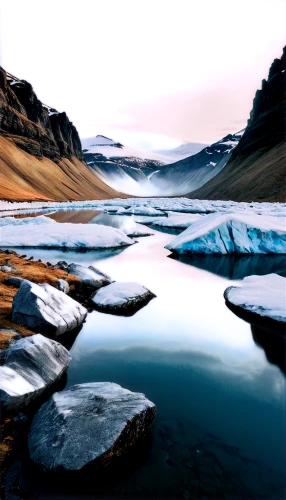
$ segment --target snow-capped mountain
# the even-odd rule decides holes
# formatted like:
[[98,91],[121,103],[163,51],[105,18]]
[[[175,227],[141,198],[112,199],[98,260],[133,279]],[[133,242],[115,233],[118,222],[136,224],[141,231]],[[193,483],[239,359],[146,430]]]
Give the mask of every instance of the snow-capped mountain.
[[185,194],[199,188],[219,173],[225,166],[232,152],[239,142],[242,136],[243,130],[235,134],[230,134],[219,141],[207,147],[194,155],[166,166],[153,174],[150,179],[153,189],[158,191],[162,195],[176,196]]
[[[202,186],[220,172],[227,162],[232,151],[238,143],[242,132],[232,135],[231,133],[219,141],[202,149],[202,144],[191,143],[183,145],[170,151],[158,152],[145,151],[125,146],[120,143],[101,135],[88,139],[82,139],[83,151],[87,164],[96,174],[99,178],[113,188],[127,194],[141,196],[163,196],[183,195]],[[195,153],[199,148],[199,152]]]

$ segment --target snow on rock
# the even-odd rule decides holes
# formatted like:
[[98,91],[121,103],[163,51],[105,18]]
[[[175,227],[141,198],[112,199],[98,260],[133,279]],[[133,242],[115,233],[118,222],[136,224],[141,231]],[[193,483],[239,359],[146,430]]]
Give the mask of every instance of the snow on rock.
[[140,284],[132,282],[115,282],[97,291],[92,297],[93,304],[99,309],[107,312],[122,313],[135,312],[144,305],[156,296],[152,292]]
[[168,244],[166,248],[176,253],[223,254],[239,253],[252,254],[286,253],[286,231],[284,219],[275,217],[264,217],[256,215],[230,213],[232,214],[213,214],[207,215],[195,222],[187,229]]
[[149,433],[152,427],[156,412],[156,406],[141,393],[135,393],[123,388],[117,384],[108,382],[97,382],[72,386],[66,390],[54,394],[40,409],[33,419],[28,439],[28,446],[31,459],[39,466],[45,470],[54,472],[80,470],[89,464],[96,468],[107,465],[123,455]]
[[38,331],[49,336],[58,336],[81,325],[87,314],[87,310],[81,305],[61,291],[47,284],[38,285],[27,280],[22,282],[18,291],[14,297],[12,305],[12,321],[27,327],[33,331]]
[[30,224],[33,225],[37,225],[56,224],[55,220],[52,219],[43,215],[41,216],[33,217],[29,217],[17,219],[13,217],[6,217],[0,218],[0,227],[7,226],[5,225],[10,225],[14,226]]
[[33,336],[20,339],[4,352],[2,359],[3,364],[0,367],[0,409],[11,410],[18,410],[37,398],[45,391],[52,388],[65,372],[70,364],[71,357],[67,349],[57,342],[46,338],[39,334]]
[[92,225],[64,223],[57,223],[46,226],[44,231],[40,226],[34,226],[30,229],[27,227],[18,226],[16,231],[13,227],[7,226],[0,228],[0,235],[1,247],[53,247],[99,249],[111,248],[132,245],[134,242],[124,234],[121,230],[106,226],[96,224]]
[[286,334],[286,278],[275,274],[269,274],[262,276],[249,276],[243,279],[241,283],[234,287],[230,287],[225,290],[224,295],[227,305],[236,313],[252,323],[263,328],[277,329],[281,333]]
[[66,262],[63,261],[58,263],[56,267],[60,268],[68,273],[78,277],[81,281],[83,287],[89,289],[96,290],[102,287],[111,283],[111,279],[106,275],[97,269],[92,266],[88,267],[77,264],[72,263],[68,265]]

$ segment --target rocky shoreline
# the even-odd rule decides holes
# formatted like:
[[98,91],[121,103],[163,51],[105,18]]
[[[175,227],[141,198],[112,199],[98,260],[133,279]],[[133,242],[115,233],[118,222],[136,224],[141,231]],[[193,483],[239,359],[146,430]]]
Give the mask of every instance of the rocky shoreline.
[[[65,409],[54,433],[55,441],[62,435],[67,414],[74,411],[74,397],[83,391],[88,400],[86,390],[91,394],[92,411],[85,412],[80,404],[80,429],[86,429],[86,418],[89,418],[90,431],[100,434],[102,442],[106,442],[103,458],[95,441],[92,446],[98,448],[97,452],[89,448],[92,440],[88,439],[85,449],[87,456],[94,455],[94,459],[83,460],[83,464],[96,462],[97,466],[105,465],[126,452],[133,444],[137,444],[151,429],[156,413],[155,405],[146,399],[144,395],[131,392],[109,382],[89,384],[87,389],[81,386],[55,393],[67,370],[72,358],[65,346],[53,339],[66,339],[73,332],[78,332],[86,317],[88,311],[83,304],[87,305],[89,310],[96,307],[94,299],[98,290],[106,288],[108,305],[105,312],[128,315],[133,314],[155,296],[151,291],[135,283],[116,283],[108,276],[92,266],[87,267],[62,261],[52,265],[21,256],[12,250],[0,250],[0,300],[1,304],[0,353],[0,398],[1,420],[0,457],[2,475],[12,458],[19,439],[26,435],[35,413],[54,401],[54,397],[65,400]],[[31,431],[29,439],[29,448],[34,451],[37,446],[39,434]],[[72,424],[76,428],[71,432],[71,436],[78,432],[77,417]],[[38,452],[31,452],[31,458],[37,463]],[[105,411],[101,405],[98,407],[99,401],[105,401]],[[122,401],[123,393],[127,397],[125,407]],[[73,466],[71,461],[67,469],[72,470]],[[113,441],[108,437],[115,432]],[[106,424],[102,424],[104,411]],[[115,285],[117,296],[112,292]],[[38,423],[41,417],[34,417]],[[98,421],[97,414],[103,415]],[[24,423],[25,430],[19,422]],[[43,453],[49,450],[48,445]],[[82,437],[79,441],[81,447]]]

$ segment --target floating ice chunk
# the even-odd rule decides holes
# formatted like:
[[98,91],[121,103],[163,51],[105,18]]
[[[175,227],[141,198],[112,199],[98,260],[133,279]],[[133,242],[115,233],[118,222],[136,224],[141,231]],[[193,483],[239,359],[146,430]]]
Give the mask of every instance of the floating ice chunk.
[[32,228],[19,226],[16,231],[14,227],[7,226],[0,228],[0,235],[1,247],[54,247],[100,249],[111,248],[132,245],[134,242],[120,230],[109,226],[99,225],[96,224],[92,225],[64,223],[57,223],[46,226],[44,231],[40,226],[33,226]]
[[[265,328],[276,327],[286,334],[286,279],[276,274],[269,274],[262,276],[249,276],[243,279],[239,285],[234,287],[230,287],[226,289],[224,295],[227,303],[232,310],[240,315],[244,316],[245,312],[250,315],[243,318]],[[266,319],[271,319],[272,321],[267,323]]]
[[24,225],[28,224],[33,225],[39,225],[54,224],[57,222],[56,221],[50,218],[43,215],[35,217],[28,217],[17,219],[13,217],[6,217],[0,218],[0,225],[1,227],[9,225]]
[[286,253],[286,235],[285,220],[282,218],[245,214],[233,214],[235,213],[219,214],[215,213],[203,217],[192,225],[167,245],[166,248],[177,253],[223,254],[238,253],[260,254],[275,253]]

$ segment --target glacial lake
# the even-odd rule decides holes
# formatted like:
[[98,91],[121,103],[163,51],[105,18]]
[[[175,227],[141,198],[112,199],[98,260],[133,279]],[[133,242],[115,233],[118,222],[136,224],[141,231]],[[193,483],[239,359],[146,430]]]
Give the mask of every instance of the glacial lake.
[[[155,235],[135,239],[139,243],[121,250],[76,252],[72,251],[23,249],[19,252],[52,263],[63,260],[97,267],[118,281],[136,281],[147,287],[158,296],[133,316],[127,317],[91,312],[71,347],[72,361],[67,374],[67,387],[77,384],[96,381],[113,381],[131,390],[143,393],[156,404],[157,413],[151,439],[142,451],[122,466],[119,473],[106,474],[105,481],[95,478],[88,482],[59,483],[44,479],[27,466],[22,481],[27,491],[33,492],[33,498],[45,499],[140,498],[203,499],[207,498],[256,499],[285,500],[285,343],[281,338],[254,328],[234,315],[225,305],[223,293],[226,288],[249,274],[276,272],[285,275],[286,267],[285,258],[268,256],[243,258],[221,257],[172,258],[164,247],[175,236],[151,229]],[[88,220],[117,226],[128,223],[124,217],[93,213]],[[59,212],[52,217],[64,221],[63,212]],[[73,222],[81,222],[74,211]]]

